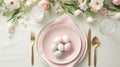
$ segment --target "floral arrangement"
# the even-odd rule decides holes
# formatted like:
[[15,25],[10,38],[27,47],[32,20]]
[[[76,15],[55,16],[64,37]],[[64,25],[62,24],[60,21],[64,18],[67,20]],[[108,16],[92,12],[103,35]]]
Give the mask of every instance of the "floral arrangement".
[[97,13],[100,13],[106,16],[108,16],[115,19],[120,20],[120,0],[0,0],[0,13],[2,13],[2,15],[9,18],[7,21],[8,23],[9,21],[8,27],[8,31],[10,34],[14,32],[14,28],[16,21],[17,23],[19,19],[24,17],[26,13],[30,11],[30,10],[34,5],[38,5],[41,8],[45,10],[46,14],[49,13],[60,13],[67,12],[72,14],[73,15],[78,16],[82,14],[83,14],[87,17],[86,21],[91,23],[95,22],[95,18],[94,18],[91,16]]

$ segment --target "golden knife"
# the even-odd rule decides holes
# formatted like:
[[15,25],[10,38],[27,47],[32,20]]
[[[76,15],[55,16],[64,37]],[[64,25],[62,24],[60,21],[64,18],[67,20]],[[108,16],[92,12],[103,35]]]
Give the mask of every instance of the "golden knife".
[[92,65],[91,64],[91,29],[89,29],[88,32],[88,40],[87,38],[88,46],[88,66]]

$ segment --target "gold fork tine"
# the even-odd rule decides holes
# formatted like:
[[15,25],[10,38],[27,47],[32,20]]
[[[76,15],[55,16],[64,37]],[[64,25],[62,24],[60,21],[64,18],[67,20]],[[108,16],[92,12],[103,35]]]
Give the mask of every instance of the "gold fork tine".
[[34,65],[34,49],[35,37],[35,33],[33,32],[31,32],[31,39],[32,49],[31,60],[31,64]]
[[35,42],[35,33],[33,32],[31,32],[31,40],[33,46]]

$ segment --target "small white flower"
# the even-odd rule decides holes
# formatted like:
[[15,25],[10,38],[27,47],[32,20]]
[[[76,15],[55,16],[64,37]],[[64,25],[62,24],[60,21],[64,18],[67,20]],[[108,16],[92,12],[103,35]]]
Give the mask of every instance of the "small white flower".
[[20,8],[20,5],[19,0],[6,0],[4,1],[7,8],[15,10],[13,9],[16,9]]
[[86,1],[82,2],[80,2],[80,6],[79,4],[80,9],[84,10],[84,11],[88,9],[88,7],[86,3]]
[[14,31],[14,24],[10,23],[8,23],[8,33],[13,33]]
[[34,3],[38,0],[29,0]]
[[8,23],[8,29],[13,29],[14,28],[14,24],[10,23]]
[[29,0],[26,2],[26,6],[30,6],[34,4],[37,0]]
[[104,4],[104,2],[103,4],[104,0],[91,0],[91,3],[90,1],[89,5],[94,12],[98,11],[98,10],[102,9],[102,8]]
[[96,21],[92,18],[94,17],[89,16],[86,21],[89,23],[92,23]]
[[27,1],[26,4],[26,6],[31,6],[33,3],[31,1]]
[[114,13],[116,14],[112,17],[115,19],[120,20],[120,13]]
[[81,14],[83,12],[80,10],[76,10],[74,13],[75,16],[77,16]]

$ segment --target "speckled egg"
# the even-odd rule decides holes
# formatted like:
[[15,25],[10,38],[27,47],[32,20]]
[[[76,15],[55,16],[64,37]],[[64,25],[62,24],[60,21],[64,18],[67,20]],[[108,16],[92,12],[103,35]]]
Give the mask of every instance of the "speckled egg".
[[61,37],[57,37],[54,39],[54,43],[58,44],[58,43],[62,42],[62,38]]
[[62,41],[66,43],[68,43],[70,40],[70,38],[66,35],[65,34],[62,38]]
[[58,44],[55,43],[51,44],[51,49],[52,51],[56,51],[57,49],[57,45]]
[[58,58],[62,56],[62,52],[58,50],[54,52],[54,55]]
[[64,46],[61,42],[59,45],[58,43],[58,50],[63,51],[64,50]]

